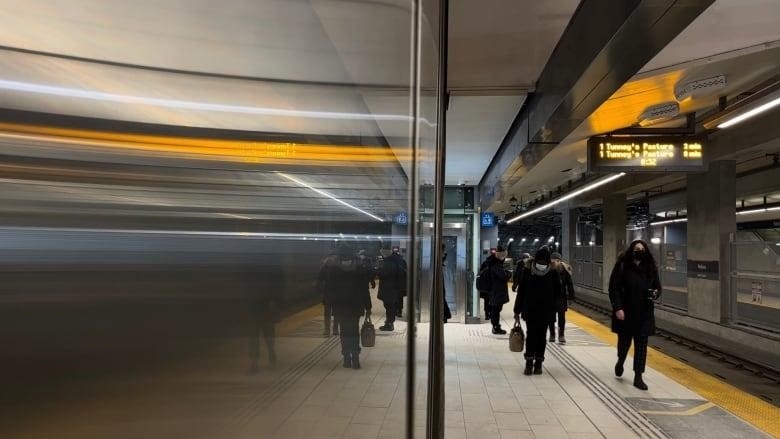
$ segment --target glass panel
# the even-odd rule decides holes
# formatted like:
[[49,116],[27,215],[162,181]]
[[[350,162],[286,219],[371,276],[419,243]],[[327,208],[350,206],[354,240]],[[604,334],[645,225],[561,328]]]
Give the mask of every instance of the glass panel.
[[733,299],[736,304],[735,317],[737,322],[780,332],[780,242],[756,240],[752,242],[732,242],[732,280],[731,284]]
[[[409,395],[416,403],[416,435],[423,438],[428,336],[426,325],[419,324],[416,365],[407,362],[409,321],[415,319],[399,306],[414,297],[425,312],[430,291],[431,235],[419,203],[424,184],[434,181],[436,98],[436,2],[423,1],[419,66],[413,52],[412,2],[244,2],[239,11],[216,2],[185,8],[178,2],[126,10],[124,1],[110,0],[93,9],[51,4],[48,14],[78,23],[83,44],[102,62],[79,61],[79,47],[54,58],[35,54],[38,49],[2,54],[14,68],[0,79],[52,87],[9,91],[5,97],[23,110],[55,114],[0,132],[0,165],[8,171],[0,184],[0,269],[4,273],[0,288],[0,373],[4,378],[0,423],[8,437],[263,437],[310,438],[314,432],[337,437],[366,428],[354,424],[369,422],[381,437],[405,437]],[[366,307],[378,331],[374,345],[359,335]],[[110,59],[101,59],[104,47],[117,47]],[[414,386],[406,386],[410,371],[416,371]]]

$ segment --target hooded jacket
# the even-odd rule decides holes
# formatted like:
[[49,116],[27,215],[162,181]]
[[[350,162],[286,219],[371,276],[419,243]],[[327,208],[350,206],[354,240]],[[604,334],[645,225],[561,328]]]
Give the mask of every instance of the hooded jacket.
[[[527,322],[549,323],[555,321],[555,314],[557,310],[557,305],[563,293],[559,272],[550,264],[549,251],[545,255],[539,251],[535,257],[521,272],[517,289],[517,294],[514,306],[514,313],[521,316]],[[547,265],[546,270],[539,270],[536,265],[537,261]]]

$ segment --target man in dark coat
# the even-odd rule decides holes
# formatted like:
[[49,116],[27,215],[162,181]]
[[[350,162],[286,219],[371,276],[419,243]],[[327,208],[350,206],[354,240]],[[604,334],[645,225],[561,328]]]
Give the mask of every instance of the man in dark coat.
[[344,367],[360,368],[359,358],[360,348],[359,321],[362,314],[371,312],[371,299],[367,285],[369,274],[364,264],[354,257],[352,251],[346,246],[339,246],[337,257],[328,259],[323,269],[323,281],[330,295],[334,315],[339,323]]
[[514,308],[515,319],[521,318],[526,321],[527,330],[525,355],[526,363],[524,375],[541,374],[546,347],[545,335],[549,324],[555,320],[556,305],[562,292],[560,274],[551,266],[551,255],[548,247],[542,247],[536,253],[533,259],[523,271],[520,276]]
[[[571,266],[563,261],[560,253],[554,252],[551,257],[553,268],[559,272],[562,284],[563,292],[559,297],[558,303],[556,305],[558,329],[558,342],[565,345],[566,341],[564,332],[566,322],[565,315],[568,308],[568,301],[574,300],[575,294],[571,272]],[[555,322],[551,322],[549,326],[550,333],[549,342],[555,342]]]
[[640,239],[631,243],[625,252],[621,254],[610,276],[609,287],[609,295],[613,311],[612,320],[612,331],[618,335],[618,361],[615,366],[615,373],[619,378],[624,372],[623,366],[633,339],[634,345],[634,386],[642,390],[648,389],[642,378],[646,363],[648,337],[655,334],[654,301],[660,297],[661,289],[657,265],[646,243]]
[[386,312],[386,318],[385,322],[379,329],[383,331],[394,331],[394,324],[400,305],[402,298],[405,294],[406,286],[406,275],[407,267],[406,263],[400,254],[400,248],[394,247],[391,255],[385,258],[379,271],[379,287],[378,298],[383,302]]
[[508,286],[508,282],[512,275],[511,271],[505,268],[504,263],[507,256],[507,252],[503,247],[499,246],[496,250],[495,256],[487,259],[489,273],[491,278],[489,295],[490,311],[490,318],[493,329],[491,333],[499,335],[506,334],[506,330],[502,329],[500,323],[500,315],[504,304],[509,302]]

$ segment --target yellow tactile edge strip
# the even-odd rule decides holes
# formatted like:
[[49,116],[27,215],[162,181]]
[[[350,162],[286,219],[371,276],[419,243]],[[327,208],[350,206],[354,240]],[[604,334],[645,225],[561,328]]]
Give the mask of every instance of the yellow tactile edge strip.
[[[717,378],[701,371],[652,348],[648,348],[648,365],[715,404],[774,437],[780,437],[780,409]],[[615,335],[606,326],[570,309],[567,318],[579,327],[602,341],[615,346],[617,341]]]

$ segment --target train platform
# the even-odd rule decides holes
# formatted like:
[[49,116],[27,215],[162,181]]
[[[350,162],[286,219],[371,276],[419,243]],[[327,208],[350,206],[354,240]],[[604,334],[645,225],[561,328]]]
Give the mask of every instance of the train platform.
[[[649,391],[642,391],[632,386],[631,357],[627,362],[627,371],[621,379],[612,373],[615,360],[614,336],[602,325],[570,310],[567,325],[567,344],[550,343],[542,376],[523,376],[523,354],[509,352],[507,336],[492,335],[489,324],[473,325],[445,324],[446,388],[446,438],[453,438],[756,438],[777,437],[780,432],[780,409],[651,348],[645,379],[649,386]],[[325,351],[316,362],[304,362],[290,373],[298,374],[296,380],[286,380],[288,387],[254,416],[249,414],[237,432],[238,437],[291,438],[396,438],[404,436],[406,323],[397,321],[393,332],[378,332],[376,346],[363,349],[361,370],[343,369],[335,337],[323,340],[321,350]],[[416,424],[418,437],[423,437],[428,324],[418,324],[418,353]],[[321,328],[317,319],[289,334],[311,335]],[[382,323],[377,304],[374,308],[374,322]],[[503,314],[505,327],[512,321],[510,311]]]

